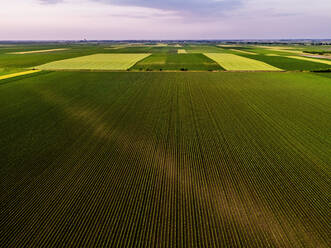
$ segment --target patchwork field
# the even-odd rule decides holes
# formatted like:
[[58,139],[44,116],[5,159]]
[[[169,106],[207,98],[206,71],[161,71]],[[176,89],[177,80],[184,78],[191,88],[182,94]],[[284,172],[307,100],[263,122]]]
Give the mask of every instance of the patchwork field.
[[[156,42],[136,43],[117,42],[62,45],[49,43],[0,45],[0,174],[1,180],[0,247],[258,247],[313,247],[330,247],[329,201],[331,153],[331,77],[329,60],[296,56],[284,50],[324,53],[330,46],[276,46],[272,49],[248,44],[220,44],[179,43],[167,43]],[[316,73],[299,71],[321,71]]]
[[147,57],[151,54],[95,54],[93,55],[85,56],[76,58],[59,61],[52,62],[47,64],[35,67],[38,69],[45,70],[126,70],[132,67],[138,62]]
[[178,52],[178,54],[186,54],[187,53],[185,49],[179,49]]
[[[145,45],[141,44],[126,44],[112,45],[115,49],[109,49],[110,45],[74,45],[68,46],[67,50],[63,50],[57,46],[53,45],[4,46],[0,48],[0,75],[5,74],[4,70],[16,72],[27,70],[52,62],[60,63],[58,61],[69,59],[98,54],[150,54],[154,57],[149,65],[145,64],[140,68],[134,68],[134,70],[175,70],[179,71],[184,70],[200,71],[219,70],[224,70],[217,63],[202,55],[204,53],[223,53],[232,54],[251,59],[263,62],[279,69],[291,71],[312,71],[329,69],[330,65],[320,63],[316,61],[306,61],[287,57],[294,55],[291,53],[278,52],[265,47],[230,45],[219,47],[215,45],[204,45],[186,44],[179,47],[174,44],[170,44],[166,46],[153,45],[149,44]],[[183,54],[177,54],[179,50],[185,50],[186,52],[198,56],[192,57],[182,57]],[[314,48],[309,47],[305,48],[295,48],[298,49],[315,51],[323,51],[328,48]],[[41,53],[25,53],[32,51],[37,51],[54,50],[57,52]],[[11,54],[13,51],[22,53],[24,54]],[[276,56],[268,56],[273,53]],[[95,67],[100,67],[96,64]]]
[[148,70],[146,71],[155,70],[174,70],[181,71],[179,70],[185,71],[190,70],[201,71],[206,70],[204,71],[211,70],[225,70],[215,62],[202,54],[154,54],[149,57],[137,63],[132,69],[139,70]]
[[330,76],[307,73],[158,73],[130,72],[49,72],[28,78],[13,80],[0,86],[0,157],[2,185],[1,201],[0,244],[4,247],[47,247],[51,246],[104,247],[170,247],[174,246],[191,247],[213,246],[218,247],[243,247],[247,244],[252,247],[329,247],[329,187],[331,155],[330,117],[331,93]]
[[281,71],[281,69],[275,67],[257,60],[255,60],[236,55],[232,54],[218,53],[205,53],[206,56],[215,61],[227,70],[232,71]]
[[41,53],[25,54],[21,55],[17,54],[9,54],[12,50],[16,51],[18,50],[25,51],[29,51],[32,49],[36,49],[36,47],[12,47],[4,49],[0,49],[0,68],[14,69],[21,68],[19,69],[25,68],[24,69],[33,67],[37,66],[51,62],[56,61],[88,55],[99,53],[103,53],[107,50],[97,47],[76,47],[72,47],[71,49],[48,53]]

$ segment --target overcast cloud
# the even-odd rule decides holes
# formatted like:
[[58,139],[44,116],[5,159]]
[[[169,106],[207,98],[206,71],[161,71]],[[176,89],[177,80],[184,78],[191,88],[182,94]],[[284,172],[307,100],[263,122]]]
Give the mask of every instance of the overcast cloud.
[[118,39],[215,39],[300,38],[331,38],[331,0],[325,0],[297,0],[165,0],[12,0],[1,3],[0,14],[0,40],[19,39]]

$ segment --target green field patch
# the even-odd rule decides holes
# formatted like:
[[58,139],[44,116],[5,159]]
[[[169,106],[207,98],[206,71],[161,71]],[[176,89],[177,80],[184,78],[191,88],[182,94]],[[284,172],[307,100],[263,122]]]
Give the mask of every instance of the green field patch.
[[232,71],[281,71],[281,69],[275,67],[265,63],[253,59],[249,59],[244,57],[232,54],[218,53],[206,53],[205,55],[218,63],[224,68],[227,70]]
[[195,70],[199,71],[214,70],[224,70],[217,63],[202,54],[154,54],[137,63],[132,69],[139,70],[147,71],[154,70],[169,70],[180,71]]
[[126,70],[133,66],[139,61],[151,55],[149,54],[96,54],[92,55],[86,56],[76,58],[57,61],[35,67],[42,70]]

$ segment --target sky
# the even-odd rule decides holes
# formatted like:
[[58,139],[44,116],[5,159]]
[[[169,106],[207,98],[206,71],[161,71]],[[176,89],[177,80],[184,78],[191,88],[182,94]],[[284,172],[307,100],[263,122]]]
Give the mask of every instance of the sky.
[[82,39],[93,40],[155,39],[153,40],[172,39],[301,39],[305,38],[326,39],[331,39],[331,0],[325,0],[191,0],[1,0],[0,17],[0,40],[78,40]]

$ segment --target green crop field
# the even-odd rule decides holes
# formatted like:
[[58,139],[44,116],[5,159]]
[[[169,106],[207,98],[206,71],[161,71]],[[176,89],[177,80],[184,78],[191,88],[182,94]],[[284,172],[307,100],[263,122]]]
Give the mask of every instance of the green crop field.
[[68,246],[85,247],[204,247],[329,247],[329,201],[331,150],[330,124],[331,120],[331,78],[328,74],[267,72],[263,73],[163,72],[45,72],[33,74],[29,77],[3,80],[0,86],[0,128],[1,200],[0,243],[2,247],[64,247]]
[[205,53],[206,56],[220,64],[221,66],[227,70],[234,71],[280,71],[280,69],[262,62],[257,60],[247,58],[233,54],[219,53]]
[[53,62],[42,65],[36,67],[37,69],[48,70],[126,70],[133,66],[138,62],[147,57],[151,54],[96,54],[92,55],[75,58],[58,61]]
[[199,71],[208,70],[225,70],[215,62],[202,54],[154,54],[149,57],[137,63],[132,69],[139,70],[195,70]]

